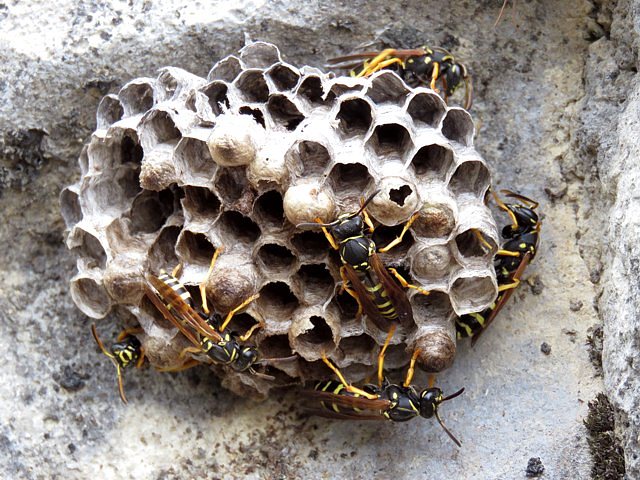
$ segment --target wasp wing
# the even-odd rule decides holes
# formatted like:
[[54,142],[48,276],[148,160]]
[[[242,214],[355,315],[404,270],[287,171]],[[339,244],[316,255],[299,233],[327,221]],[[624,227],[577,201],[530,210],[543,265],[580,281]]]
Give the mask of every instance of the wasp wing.
[[[511,288],[504,291],[490,314],[487,318],[482,329],[472,336],[471,345],[473,347],[481,335],[493,321],[505,304],[513,294],[516,288]],[[527,253],[523,258],[518,267],[511,277],[511,280],[519,280],[524,271],[530,262],[531,258],[531,253]]]
[[367,289],[358,276],[354,269],[349,265],[344,265],[344,270],[351,287],[355,292],[358,298],[357,300],[364,312],[378,328],[384,331],[388,331],[394,322],[394,321],[382,316],[370,295]]
[[394,279],[384,266],[378,255],[374,253],[370,258],[370,264],[387,293],[398,315],[398,322],[402,325],[408,327],[413,327],[413,313],[411,305],[405,291]]
[[[390,408],[391,401],[383,399],[372,399],[347,395],[334,394],[334,393],[315,390],[304,390],[300,393],[303,398],[314,405],[307,405],[304,407],[314,415],[324,416],[331,418],[370,420],[381,420],[386,418],[381,414]],[[328,409],[330,405],[340,408],[347,409],[344,411],[337,411]],[[323,403],[328,407],[322,408],[321,403]]]
[[[381,54],[383,50],[378,51],[356,53],[348,55],[336,57],[327,60],[327,64],[337,66],[338,64],[360,60],[365,60],[374,58]],[[425,54],[425,50],[420,48],[416,49],[389,49],[386,56],[393,57],[397,57],[404,60],[409,57],[416,56],[420,56]]]

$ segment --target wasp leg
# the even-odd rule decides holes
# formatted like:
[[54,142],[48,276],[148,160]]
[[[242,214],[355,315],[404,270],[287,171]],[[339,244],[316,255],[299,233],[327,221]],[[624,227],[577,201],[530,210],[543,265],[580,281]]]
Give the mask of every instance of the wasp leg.
[[519,257],[521,256],[521,252],[517,252],[506,250],[501,249],[496,252],[496,256],[501,255],[499,256]]
[[408,370],[407,371],[406,377],[403,385],[406,387],[410,387],[415,371],[415,365],[418,357],[421,352],[421,350],[420,349],[416,349],[413,353]]
[[378,369],[377,373],[378,377],[378,384],[381,388],[384,378],[384,370],[383,366],[384,364],[384,359],[386,351],[395,332],[396,328],[396,324],[392,324],[387,336],[384,344],[378,356]]
[[473,233],[479,241],[485,248],[485,252],[489,252],[494,248],[487,241],[479,230],[474,228],[472,231]]
[[233,316],[246,307],[253,301],[259,297],[259,294],[255,294],[248,298],[239,305],[230,311],[226,316],[224,321],[220,327],[219,332],[222,333],[225,329],[233,317]]
[[379,397],[375,394],[371,394],[348,383],[338,368],[327,358],[325,353],[323,351],[322,356],[323,362],[335,373],[340,381],[345,387],[346,390],[351,393],[357,394],[369,399],[376,399]]
[[251,327],[244,335],[238,337],[238,338],[241,342],[245,342],[249,339],[256,329],[262,327],[262,323],[257,323]]
[[348,278],[346,278],[346,274],[344,273],[346,266],[340,266],[340,274],[342,281],[342,290],[346,292],[355,299],[358,305],[358,309],[356,313],[356,318],[360,318],[363,312],[363,308],[356,292],[347,286],[349,282]]
[[512,229],[517,230],[519,225],[517,219],[515,215],[504,203],[492,189],[491,193],[498,207],[503,210],[508,214],[511,219],[512,223]]
[[127,404],[128,402],[125,395],[123,380],[122,372],[120,366],[116,363],[117,375],[118,386],[120,397],[124,404]]
[[99,338],[95,324],[92,324],[91,327],[92,334],[96,342],[103,354],[112,359],[115,359],[114,355],[106,349],[100,338]]
[[118,335],[116,339],[117,342],[122,342],[126,337],[143,333],[143,329],[140,327],[133,327],[131,328],[127,328],[122,330]]
[[472,106],[473,100],[473,89],[472,80],[470,76],[469,75],[464,79],[465,81],[465,101],[464,108],[469,111]]
[[387,57],[388,57],[396,52],[396,49],[385,49],[370,61],[365,63],[363,70],[358,74],[357,73],[356,77],[366,77],[374,73],[381,68],[383,68],[378,65],[386,61]]
[[428,388],[433,388],[435,384],[436,380],[436,375],[435,375],[432,374],[428,376]]
[[396,277],[404,288],[411,288],[416,290],[420,293],[424,295],[429,295],[430,291],[426,290],[421,287],[408,283],[401,274],[397,272],[398,271],[394,268],[388,268],[389,272]]
[[436,83],[438,78],[440,75],[440,66],[439,62],[434,62],[434,66],[433,68],[431,81],[430,83],[430,87],[434,92],[439,93],[439,91],[436,87]]
[[398,237],[384,247],[379,249],[378,252],[385,253],[396,246],[402,242],[404,236],[408,230],[418,217],[419,214],[416,211],[406,223],[403,229]]
[[363,219],[365,223],[368,227],[369,228],[369,232],[372,233],[374,232],[375,228],[367,212],[363,209],[362,211]]
[[210,311],[207,304],[206,289],[206,283],[212,272],[217,259],[221,252],[225,249],[221,246],[216,249],[214,253],[210,264],[209,269],[204,281],[199,285],[199,287],[201,298],[203,312],[208,315]]
[[190,359],[190,360],[181,365],[177,367],[164,367],[156,368],[157,371],[164,372],[170,372],[170,373],[183,371],[194,367],[202,363],[194,359]]
[[500,292],[511,289],[515,288],[520,284],[520,280],[516,278],[513,278],[511,283],[507,284],[503,284],[498,287],[498,292]]

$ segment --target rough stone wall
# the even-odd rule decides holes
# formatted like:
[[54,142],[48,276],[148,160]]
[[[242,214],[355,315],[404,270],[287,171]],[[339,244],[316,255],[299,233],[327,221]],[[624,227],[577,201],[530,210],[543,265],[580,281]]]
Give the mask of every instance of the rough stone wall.
[[[634,362],[637,352],[633,312],[637,312],[633,207],[636,100],[637,2],[514,2],[494,31],[492,27],[502,1],[433,3],[417,2],[377,4],[241,2],[220,3],[214,8],[193,2],[142,2],[131,5],[115,2],[23,2],[0,7],[3,77],[0,87],[1,177],[0,345],[3,352],[3,386],[0,390],[0,470],[5,478],[85,478],[96,473],[106,478],[180,478],[189,475],[310,478],[340,474],[360,478],[364,472],[403,478],[431,472],[440,477],[513,479],[522,477],[529,457],[541,457],[547,478],[588,478],[591,465],[582,425],[587,403],[603,386],[589,362],[586,340],[588,327],[598,322],[597,305],[608,326],[604,356],[606,388],[614,403],[629,415],[621,417],[630,478],[639,469],[632,453],[638,434]],[[441,410],[446,423],[464,443],[458,452],[434,423],[417,421],[404,425],[360,425],[301,419],[294,411],[295,396],[286,394],[256,405],[221,391],[214,374],[200,369],[176,376],[147,370],[127,372],[125,380],[130,403],[125,409],[118,402],[113,367],[93,346],[86,318],[72,305],[67,288],[75,266],[62,242],[63,223],[57,205],[58,191],[78,178],[76,158],[92,130],[99,99],[136,77],[153,76],[162,66],[173,65],[204,77],[214,61],[242,47],[246,38],[276,42],[288,62],[317,65],[377,36],[403,46],[436,43],[461,55],[475,74],[476,98],[473,114],[478,126],[475,144],[489,164],[496,183],[540,200],[544,216],[541,253],[527,272],[528,280],[474,350],[460,346],[454,367],[438,380],[448,390],[465,386],[466,393]],[[539,351],[543,340],[552,347],[549,356]],[[601,234],[610,221],[614,226],[605,240]],[[118,331],[100,331],[106,340]],[[605,292],[596,303],[600,286]]]

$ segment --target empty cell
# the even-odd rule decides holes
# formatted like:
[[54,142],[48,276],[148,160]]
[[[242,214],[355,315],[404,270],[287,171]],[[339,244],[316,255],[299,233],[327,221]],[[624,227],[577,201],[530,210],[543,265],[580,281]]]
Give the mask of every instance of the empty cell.
[[143,157],[143,149],[139,142],[136,133],[128,131],[122,138],[120,142],[119,151],[120,160],[122,164],[130,163],[133,164],[141,164]]
[[298,341],[309,344],[320,345],[322,344],[333,343],[333,332],[327,323],[326,319],[318,315],[312,315],[309,319],[313,327],[298,337]]
[[167,111],[157,110],[150,113],[144,120],[144,127],[145,147],[150,146],[154,146],[158,144],[171,144],[176,143],[181,137],[180,131],[176,126],[171,116]]
[[285,155],[285,157],[291,168],[294,171],[300,176],[308,177],[317,176],[323,174],[331,161],[331,157],[327,148],[318,142],[305,140],[293,145]]
[[293,353],[289,343],[288,335],[272,335],[260,341],[259,348],[264,358],[284,358],[292,355]]
[[130,230],[132,234],[145,233],[152,233],[158,231],[165,223],[167,219],[175,210],[175,193],[170,189],[166,189],[159,192],[146,190],[136,197],[131,208],[129,215]]
[[445,292],[432,290],[429,295],[415,295],[411,298],[411,302],[413,309],[415,319],[420,325],[445,323],[453,311],[449,296]]
[[329,89],[329,93],[327,96],[327,101],[332,101],[337,98],[347,93],[354,92],[360,93],[363,89],[362,79],[343,77],[338,78],[340,79],[335,79],[333,83]]
[[330,248],[324,235],[322,232],[310,230],[296,233],[291,238],[291,243],[296,250],[299,256],[307,258],[309,257],[314,258],[322,258],[327,252],[328,248]]
[[157,79],[156,88],[159,90],[158,95],[158,100],[163,101],[171,99],[174,95],[178,87],[178,81],[179,79],[173,74],[179,71],[183,73],[187,73],[183,70],[171,68],[163,68]]
[[255,193],[252,189],[247,179],[245,167],[226,167],[218,169],[214,182],[215,188],[223,203],[227,206],[248,213],[251,209],[255,197]]
[[206,79],[210,81],[216,80],[220,80],[228,82],[232,82],[240,73],[242,71],[242,67],[240,61],[237,57],[231,55],[216,63],[209,72]]
[[306,265],[302,265],[296,274],[297,279],[299,279],[305,299],[308,304],[317,304],[325,302],[331,295],[334,289],[335,283],[333,278],[325,264],[310,264]]
[[79,197],[77,191],[77,187],[73,186],[64,188],[60,195],[61,212],[67,229],[69,229],[82,219],[82,213],[79,201]]
[[298,307],[299,301],[285,282],[272,282],[265,285],[260,291],[260,296],[256,301],[260,308],[265,318],[278,321],[288,321],[296,308]]
[[122,118],[124,114],[124,109],[117,96],[112,94],[109,94],[102,98],[98,107],[96,116],[97,120],[97,129],[105,129]]
[[331,304],[335,304],[340,315],[340,319],[343,324],[352,320],[355,319],[358,311],[358,303],[351,295],[346,292],[336,294]]
[[221,216],[217,224],[219,227],[219,232],[226,245],[233,245],[239,242],[249,245],[255,242],[259,237],[261,233],[260,228],[249,218],[236,211],[225,211]]
[[365,100],[361,98],[351,98],[341,102],[339,110],[336,116],[336,120],[338,120],[338,128],[343,137],[347,138],[359,135],[364,135],[370,128],[372,121],[372,109],[370,104]]
[[270,274],[285,273],[295,264],[296,258],[289,249],[284,246],[273,243],[267,243],[260,247],[257,253],[257,259],[258,263],[265,273]]
[[103,269],[106,267],[107,255],[105,248],[99,239],[91,233],[79,227],[78,232],[80,232],[80,242],[78,246],[74,248],[74,250],[78,257],[82,258],[86,261],[91,260],[89,267]]
[[417,175],[425,176],[431,179],[444,181],[448,172],[453,164],[454,158],[453,151],[441,145],[434,144],[421,147],[412,158],[411,163]]
[[347,164],[338,163],[332,169],[328,179],[335,193],[339,198],[352,197],[360,197],[367,188],[373,181],[373,179],[365,165],[357,163]]
[[141,79],[129,83],[122,88],[118,95],[123,106],[124,110],[125,116],[132,116],[146,112],[152,108],[154,104],[154,92],[151,84],[151,80]]
[[280,53],[275,45],[263,42],[255,42],[246,46],[240,51],[240,58],[247,68],[267,68],[275,63],[280,62]]
[[208,99],[209,104],[214,114],[219,115],[224,111],[222,110],[229,108],[228,87],[226,83],[222,81],[214,81],[202,88],[202,92]]
[[211,221],[215,220],[221,209],[221,203],[217,196],[209,189],[205,187],[186,186],[184,190],[185,196],[182,202],[183,208],[192,216],[202,217]]
[[379,125],[375,128],[373,135],[367,142],[377,156],[385,156],[396,153],[400,156],[411,147],[411,143],[410,134],[404,126],[394,123],[389,124]]
[[442,126],[442,134],[449,139],[467,146],[471,146],[473,141],[474,127],[473,121],[469,113],[465,110],[458,108],[451,108],[445,116]]
[[446,112],[446,107],[442,99],[437,94],[421,92],[416,94],[408,101],[407,112],[418,126],[422,123],[433,128],[438,128],[439,125]]
[[[233,332],[238,335],[243,335],[249,331],[252,327],[260,322],[255,318],[251,315],[246,312],[244,312],[234,315],[226,330]],[[254,330],[254,332],[250,338],[249,342],[253,342],[253,335],[257,333],[260,330]],[[196,293],[194,298],[198,298],[200,294]],[[228,312],[222,312],[225,314]]]
[[297,90],[296,94],[304,98],[313,103],[322,103],[323,99],[324,91],[321,79],[317,76],[312,75],[305,78],[301,83]]
[[240,75],[235,82],[235,86],[239,89],[243,97],[250,102],[264,103],[268,102],[269,92],[268,86],[261,71],[253,70],[247,70]]
[[208,267],[215,252],[215,248],[204,234],[200,233],[195,233],[187,230],[183,230],[180,235],[177,242],[176,251],[183,264],[195,264]]
[[389,103],[397,105],[403,105],[409,90],[402,80],[394,73],[388,71],[384,71],[373,78],[369,87],[366,92],[368,97],[377,104],[382,104]]
[[486,166],[481,161],[467,161],[458,166],[451,179],[449,185],[450,190],[456,195],[471,194],[479,198],[483,198],[485,193],[489,187],[490,183],[490,174]]
[[91,277],[78,275],[71,280],[70,285],[70,292],[74,302],[82,312],[92,318],[98,319],[105,317],[111,308],[111,302],[107,293],[102,284],[96,279]]
[[298,83],[300,76],[298,72],[291,67],[283,64],[277,64],[267,71],[266,75],[274,84],[279,91],[285,91],[293,89]]
[[373,353],[376,346],[376,343],[373,338],[366,334],[344,338],[339,343],[339,348],[344,352],[345,356],[352,357],[356,357],[358,361],[362,361],[361,357],[368,357],[373,356]]
[[254,205],[254,218],[260,223],[265,226],[272,227],[282,227],[284,220],[283,196],[276,190],[271,190],[261,195],[256,201]]
[[[493,253],[497,247],[492,239],[488,235],[484,235],[481,231],[476,230],[476,231],[470,229],[456,236],[455,240],[460,254],[464,257],[470,258],[474,257],[478,258],[487,257]],[[485,242],[489,243],[489,246],[483,244],[479,237],[481,234]]]
[[259,108],[254,108],[247,106],[241,106],[238,112],[242,115],[248,115],[252,116],[254,120],[264,128],[266,127],[265,121],[264,114]]
[[209,184],[213,178],[216,172],[216,165],[212,158],[207,145],[204,141],[198,139],[187,137],[183,137],[176,147],[173,158],[175,163],[177,176],[185,183],[203,185]]
[[277,125],[281,125],[288,130],[293,131],[303,121],[305,117],[298,109],[293,102],[283,95],[272,95],[269,99],[267,105],[267,110]]
[[160,233],[149,249],[148,254],[150,269],[157,272],[161,269],[172,270],[179,262],[175,250],[181,228],[177,226],[170,226],[162,229]]
[[489,275],[485,276],[462,277],[455,280],[450,290],[452,304],[457,315],[482,311],[494,301],[497,294],[497,288]]

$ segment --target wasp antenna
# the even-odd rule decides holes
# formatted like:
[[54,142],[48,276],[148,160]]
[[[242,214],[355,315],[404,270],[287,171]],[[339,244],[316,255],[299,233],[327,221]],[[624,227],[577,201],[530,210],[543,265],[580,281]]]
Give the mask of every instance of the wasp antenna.
[[464,392],[465,388],[463,387],[458,391],[444,398],[440,401],[440,403],[450,400],[460,395]]
[[121,369],[119,365],[117,363],[116,365],[117,373],[118,385],[120,396],[124,404],[127,404],[128,402],[125,395]]
[[306,222],[295,225],[297,226],[295,227],[297,228],[310,227],[322,227],[329,228],[334,226],[338,224],[339,222],[337,219],[336,221],[329,223]]
[[355,213],[351,216],[351,218],[355,217],[361,214],[367,206],[373,199],[378,193],[380,193],[381,189],[376,189],[363,203],[360,209]]
[[452,433],[445,425],[441,419],[438,412],[436,407],[435,414],[435,416],[441,426],[453,442],[460,448],[462,447],[461,443]]

